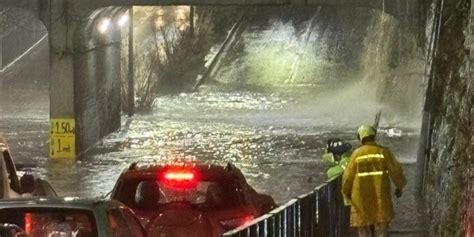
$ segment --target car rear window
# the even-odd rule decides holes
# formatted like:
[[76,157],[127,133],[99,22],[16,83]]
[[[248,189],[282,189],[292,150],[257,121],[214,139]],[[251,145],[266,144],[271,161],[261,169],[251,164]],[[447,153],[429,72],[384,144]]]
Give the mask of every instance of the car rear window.
[[70,237],[74,236],[81,237],[97,237],[97,232],[96,223],[94,218],[92,212],[86,210],[55,208],[30,208],[26,209],[18,208],[0,209],[0,223],[14,224],[24,229],[27,236],[42,237],[61,237],[65,236]]
[[151,185],[156,185],[156,204],[161,205],[176,202],[187,202],[201,207],[218,208],[234,208],[238,207],[242,204],[241,195],[236,190],[235,185],[229,184],[225,184],[221,182],[203,181],[199,181],[194,187],[180,188],[177,189],[153,179],[136,179],[123,180],[116,195],[113,195],[120,201],[134,209],[147,208],[137,202],[137,197],[141,195],[146,199],[151,196],[143,193],[142,194],[139,187],[141,182],[154,183]]

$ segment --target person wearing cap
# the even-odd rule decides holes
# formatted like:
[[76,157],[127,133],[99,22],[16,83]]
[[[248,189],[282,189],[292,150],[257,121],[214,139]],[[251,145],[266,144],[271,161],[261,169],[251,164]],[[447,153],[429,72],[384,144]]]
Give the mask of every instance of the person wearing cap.
[[401,197],[403,188],[406,184],[406,180],[401,166],[394,157],[390,150],[375,143],[376,130],[372,126],[366,125],[362,125],[357,132],[358,138],[363,145],[355,149],[343,174],[342,191],[345,200],[351,201],[350,225],[356,228],[360,237],[369,236],[383,237],[388,235],[388,226],[394,216],[393,206],[391,196],[391,181],[396,185],[395,195],[397,198]]
[[332,138],[328,140],[325,154],[323,154],[322,159],[330,168],[326,172],[329,180],[330,180],[343,174],[344,171],[351,156],[350,151],[352,147],[349,143],[344,143],[341,139],[337,138]]

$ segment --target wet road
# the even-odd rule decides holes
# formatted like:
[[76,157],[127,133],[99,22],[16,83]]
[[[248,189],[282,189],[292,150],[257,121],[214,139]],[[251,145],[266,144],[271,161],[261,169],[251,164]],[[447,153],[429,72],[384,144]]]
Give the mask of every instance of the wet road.
[[[243,170],[250,183],[260,191],[272,194],[280,203],[310,190],[324,181],[326,169],[319,159],[328,138],[334,136],[342,137],[357,146],[354,134],[355,128],[351,126],[332,128],[306,117],[297,117],[286,109],[294,107],[296,102],[283,102],[292,100],[278,95],[266,96],[258,93],[240,92],[222,92],[216,93],[206,92],[159,98],[156,110],[152,114],[135,116],[125,120],[122,131],[109,137],[94,151],[97,155],[93,155],[80,165],[90,168],[88,177],[96,177],[85,181],[96,185],[84,186],[91,193],[99,193],[105,190],[110,190],[110,181],[128,162],[135,161],[154,162],[187,159],[220,164],[233,163]],[[418,138],[413,134],[407,134],[401,137],[390,137],[381,130],[381,142],[396,148],[399,158],[407,162],[413,161]],[[84,175],[77,175],[83,179]]]
[[[188,103],[188,113],[181,115],[173,109],[169,111],[157,109],[154,113],[146,115],[138,115],[131,118],[124,118],[124,125],[121,131],[108,137],[87,156],[76,162],[40,160],[40,167],[36,170],[50,181],[63,195],[81,195],[90,196],[107,193],[112,187],[120,172],[131,162],[167,162],[175,160],[187,160],[201,162],[223,164],[232,162],[242,169],[251,184],[260,191],[272,194],[278,201],[282,202],[309,190],[324,181],[324,167],[318,159],[328,137],[336,135],[349,140],[355,144],[353,129],[341,130],[332,130],[326,127],[310,126],[302,123],[298,126],[282,124],[265,118],[266,113],[258,110],[246,115],[240,112],[238,117],[223,117],[222,113],[227,115],[240,111],[225,111],[220,107],[207,110],[204,116],[193,116],[192,110],[197,107],[195,103]],[[412,151],[416,146],[416,136],[406,136],[399,138],[383,138],[392,146],[398,147],[397,152],[402,159],[409,160]],[[173,98],[161,98],[168,103],[178,100],[181,104],[183,97],[193,96],[186,95]],[[228,98],[228,94],[213,99],[220,100]],[[212,98],[206,94],[205,98]]]

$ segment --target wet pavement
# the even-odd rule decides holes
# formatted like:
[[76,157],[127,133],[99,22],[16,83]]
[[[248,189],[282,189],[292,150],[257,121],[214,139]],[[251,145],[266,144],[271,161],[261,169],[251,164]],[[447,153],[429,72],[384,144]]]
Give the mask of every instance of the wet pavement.
[[390,236],[399,237],[429,237],[429,221],[427,213],[420,198],[415,195],[416,175],[416,164],[412,163],[413,164],[404,164],[403,167],[408,183],[400,200],[394,197],[393,201],[394,203],[395,217],[390,226]]

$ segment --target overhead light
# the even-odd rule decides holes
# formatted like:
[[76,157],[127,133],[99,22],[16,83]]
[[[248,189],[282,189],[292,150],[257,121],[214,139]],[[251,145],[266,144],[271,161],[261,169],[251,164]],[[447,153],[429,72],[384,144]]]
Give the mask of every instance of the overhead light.
[[107,18],[103,19],[99,24],[98,27],[98,31],[101,33],[105,33],[108,29],[109,28],[111,23],[109,18]]
[[129,19],[128,13],[126,13],[122,15],[118,20],[118,22],[117,22],[120,27],[121,27],[125,26]]

